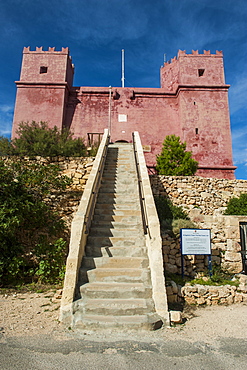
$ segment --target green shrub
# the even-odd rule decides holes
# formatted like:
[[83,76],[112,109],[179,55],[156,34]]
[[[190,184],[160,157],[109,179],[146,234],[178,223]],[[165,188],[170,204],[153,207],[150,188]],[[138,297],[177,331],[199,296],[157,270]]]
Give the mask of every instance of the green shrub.
[[63,269],[66,253],[66,246],[64,241],[66,229],[63,221],[58,216],[44,201],[47,196],[55,189],[62,192],[70,183],[70,179],[65,176],[60,176],[59,168],[53,165],[30,164],[20,161],[14,163],[8,162],[7,166],[3,161],[0,161],[0,243],[1,247],[0,262],[0,275],[1,285],[4,285],[22,281],[29,282],[36,279],[45,280],[53,282],[59,279],[59,269]]
[[164,196],[160,196],[154,198],[159,219],[162,230],[170,230],[175,237],[179,237],[180,228],[196,228],[196,226],[189,218],[188,214],[179,206],[175,206],[170,199],[164,197]]
[[167,219],[189,219],[188,214],[184,211],[183,211],[182,207],[173,205],[172,201],[169,199],[163,196],[159,196],[154,198],[155,200],[156,207],[160,222]]
[[85,156],[87,154],[84,142],[82,138],[73,138],[73,134],[67,129],[60,131],[57,127],[49,128],[47,122],[42,122],[38,123],[33,120],[30,124],[27,122],[21,122],[16,133],[19,136],[12,141],[13,152],[12,154],[20,156],[27,156],[31,157],[35,156],[50,157],[58,156],[75,157]]
[[226,211],[223,213],[226,215],[247,215],[247,195],[246,193],[242,193],[239,198],[233,198],[229,200]]
[[204,285],[211,285],[211,286],[215,285],[217,286],[222,285],[226,285],[239,286],[239,279],[235,279],[234,275],[223,269],[219,266],[217,265],[213,265],[212,268],[212,275],[210,278],[209,276],[203,279],[203,277],[197,278],[190,281],[190,284],[193,285],[197,284]]
[[193,222],[191,220],[185,219],[174,219],[176,220],[172,220],[171,227],[171,231],[172,229],[173,235],[177,238],[179,238],[180,234],[180,229],[184,228],[193,229],[197,228],[197,225]]
[[13,154],[13,147],[10,140],[8,138],[1,136],[0,137],[0,156],[9,156]]
[[186,151],[186,143],[181,143],[180,138],[174,135],[170,135],[165,138],[162,149],[161,154],[157,158],[157,164],[156,168],[159,174],[169,176],[189,176],[194,175],[197,170],[198,162],[194,160],[191,156],[193,152]]

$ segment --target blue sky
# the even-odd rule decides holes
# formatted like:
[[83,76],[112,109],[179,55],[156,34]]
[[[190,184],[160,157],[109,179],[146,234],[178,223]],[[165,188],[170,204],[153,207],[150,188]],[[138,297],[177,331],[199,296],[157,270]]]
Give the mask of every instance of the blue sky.
[[202,52],[205,48],[215,54],[215,50],[223,50],[224,56],[226,83],[231,85],[229,93],[234,160],[234,164],[238,166],[236,173],[237,179],[247,179],[247,0],[76,0],[0,0],[0,45],[1,49],[0,70],[0,135],[10,136],[16,90],[14,81],[19,79],[23,46],[30,46],[32,51],[37,46],[43,46],[45,51],[50,46],[55,46],[57,50],[68,45],[75,67],[74,86],[121,86],[121,49],[125,49],[125,68],[126,86],[145,87],[159,87],[159,70],[166,53],[167,60],[174,57],[179,49],[185,50],[190,54],[192,49]]

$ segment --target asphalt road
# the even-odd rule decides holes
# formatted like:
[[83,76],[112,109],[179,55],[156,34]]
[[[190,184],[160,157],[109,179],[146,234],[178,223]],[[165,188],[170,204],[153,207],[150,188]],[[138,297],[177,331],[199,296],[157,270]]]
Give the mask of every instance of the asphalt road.
[[247,370],[247,339],[233,338],[217,338],[212,342],[207,343],[203,341],[192,342],[186,338],[170,340],[169,336],[159,335],[157,331],[155,336],[141,333],[124,337],[120,335],[110,333],[93,335],[83,333],[77,334],[68,332],[61,337],[55,333],[51,336],[38,336],[5,337],[3,333],[0,339],[0,369],[6,370],[25,369],[41,370],[52,369],[62,369],[75,370],[79,369],[94,370],[138,369],[143,370],[175,369],[212,370],[223,370],[228,369]]

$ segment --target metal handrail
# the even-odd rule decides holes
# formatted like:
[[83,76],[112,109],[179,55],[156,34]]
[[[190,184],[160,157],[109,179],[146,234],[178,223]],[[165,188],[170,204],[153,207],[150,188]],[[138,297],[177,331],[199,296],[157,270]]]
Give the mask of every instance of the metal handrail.
[[137,173],[138,182],[139,196],[141,209],[141,213],[143,226],[144,234],[147,234],[148,232],[148,219],[147,215],[146,208],[144,193],[142,181],[141,177],[141,173],[139,163],[136,146],[135,137],[133,132],[132,134],[134,151],[134,155]]

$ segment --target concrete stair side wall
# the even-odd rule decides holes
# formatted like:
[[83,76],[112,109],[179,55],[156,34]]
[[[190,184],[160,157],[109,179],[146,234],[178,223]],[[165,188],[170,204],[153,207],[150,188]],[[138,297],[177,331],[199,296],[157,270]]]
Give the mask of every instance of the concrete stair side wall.
[[99,181],[99,176],[101,176],[104,165],[104,161],[109,141],[109,133],[107,129],[105,129],[103,137],[90,174],[84,191],[77,211],[72,222],[71,229],[71,235],[69,249],[69,253],[66,264],[66,270],[61,304],[60,313],[60,321],[68,323],[71,322],[73,307],[73,302],[75,294],[76,286],[78,279],[78,275],[84,253],[85,247],[87,240],[86,227],[86,223],[89,211],[93,201],[93,192],[97,181]]
[[137,159],[139,166],[141,180],[145,202],[145,207],[148,223],[148,232],[146,235],[146,244],[148,252],[149,261],[153,293],[153,298],[155,305],[156,312],[162,317],[163,321],[169,324],[169,316],[167,298],[163,265],[162,246],[162,241],[160,233],[160,226],[152,191],[147,170],[140,138],[138,132],[134,132],[133,138],[135,143],[135,147]]

